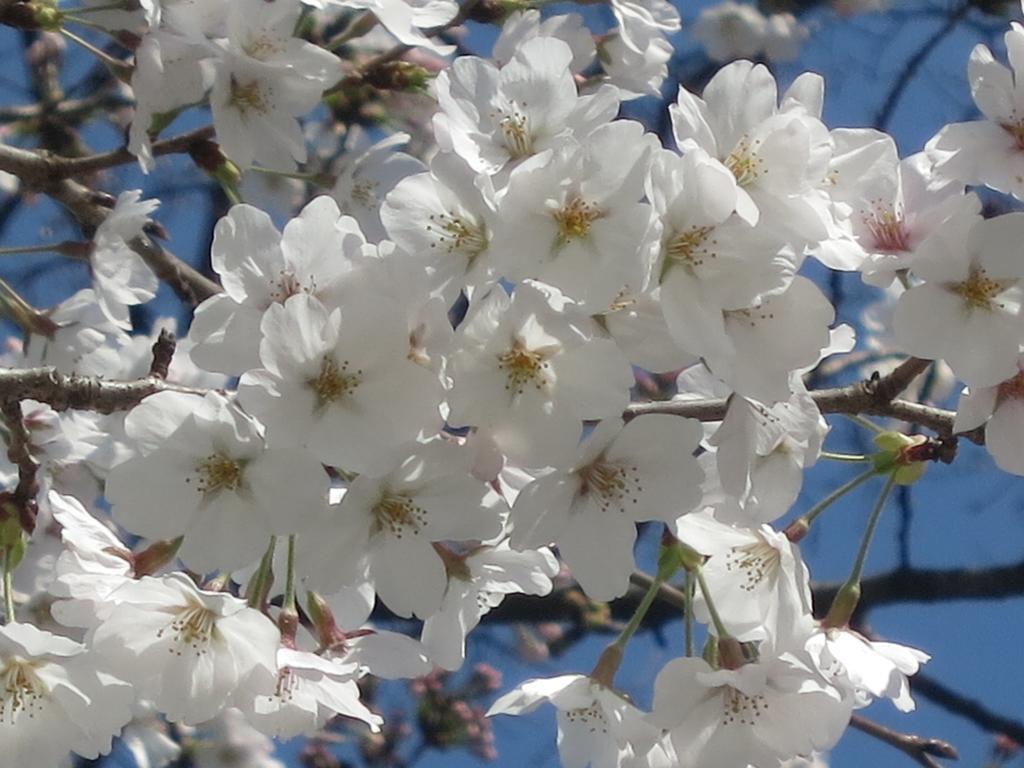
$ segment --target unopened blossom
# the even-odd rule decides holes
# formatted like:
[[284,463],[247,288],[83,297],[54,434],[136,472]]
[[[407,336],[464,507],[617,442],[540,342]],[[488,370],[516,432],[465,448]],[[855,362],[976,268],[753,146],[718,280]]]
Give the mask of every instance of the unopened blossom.
[[637,521],[650,520],[672,521],[695,506],[699,500],[702,473],[693,457],[702,433],[698,422],[664,414],[641,415],[623,426],[621,420],[606,418],[580,446],[575,457],[526,486],[516,499],[510,520],[512,528],[511,545],[519,551],[555,543],[573,575],[590,598],[604,602],[626,593],[635,565],[633,555]]
[[946,220],[921,246],[912,267],[912,274],[924,282],[913,287],[900,297],[893,319],[896,342],[905,352],[928,359],[945,359],[956,374],[970,386],[985,387],[995,385],[1016,375],[1018,349],[1024,338],[1024,320],[1021,316],[1021,281],[1024,276],[1024,265],[1019,257],[1021,239],[1024,235],[1024,214],[1014,213],[983,220],[970,211]]
[[237,686],[258,668],[273,675],[277,668],[275,657],[281,637],[272,620],[231,594],[199,590],[185,574],[174,573],[161,578],[146,577],[123,585],[108,598],[116,605],[107,617],[91,634],[91,647],[116,674],[132,683],[139,695],[149,699],[173,722],[195,724],[210,719],[227,705]]
[[490,252],[498,272],[510,280],[535,279],[554,286],[581,305],[594,311],[606,307],[624,287],[637,292],[642,286],[649,268],[651,207],[641,201],[653,139],[638,122],[622,120],[599,127],[578,144],[566,141],[545,163],[527,163],[512,172],[496,218]]
[[654,683],[654,705],[650,720],[656,726],[667,729],[681,768],[731,768],[748,765],[776,765],[778,761],[832,747],[845,730],[851,714],[851,701],[816,672],[789,656],[765,658],[733,669],[714,669],[702,658],[679,658],[669,662],[659,673]]
[[530,281],[519,284],[510,298],[499,285],[477,302],[459,329],[449,368],[453,383],[449,396],[450,411],[448,422],[454,426],[470,425],[488,430],[499,447],[512,460],[525,465],[544,466],[571,454],[582,430],[582,420],[603,418],[620,414],[627,401],[633,373],[612,340],[598,337],[592,321],[554,288]]
[[302,7],[295,3],[267,3],[262,0],[233,0],[228,19],[228,39],[220,47],[215,62],[210,104],[218,140],[225,154],[244,171],[255,162],[272,170],[290,171],[307,157],[305,142],[297,117],[309,112],[319,103],[324,91],[340,79],[342,72],[339,59],[332,52],[292,36]]
[[303,734],[312,735],[334,716],[339,715],[364,721],[374,731],[378,731],[384,719],[368,710],[361,701],[357,681],[361,671],[356,664],[333,660],[300,650],[284,647],[277,651],[277,672],[261,668],[244,683],[235,695],[235,703],[260,732],[272,737],[286,739]]
[[109,674],[80,643],[41,630],[30,624],[10,622],[0,628],[0,663],[4,684],[0,694],[0,751],[11,766],[59,766],[70,751],[84,758],[93,759],[110,752],[113,738],[131,718],[134,695],[131,686]]
[[120,328],[130,328],[127,306],[144,303],[155,296],[159,281],[152,270],[129,243],[139,237],[151,214],[160,205],[158,200],[140,201],[142,190],[130,190],[121,193],[114,208],[98,227],[94,236],[90,264],[97,301],[107,318]]
[[548,548],[518,552],[511,549],[506,541],[495,546],[485,545],[471,551],[463,558],[453,554],[446,561],[448,586],[440,609],[424,622],[422,641],[436,664],[448,670],[458,669],[464,661],[466,635],[475,628],[484,615],[501,604],[506,595],[514,594],[547,595],[552,589],[551,578],[560,570],[557,561]]
[[612,120],[618,107],[618,98],[614,88],[603,88],[593,95],[580,96],[569,68],[574,54],[566,43],[552,37],[536,37],[523,42],[513,58],[500,69],[487,60],[468,56],[460,57],[438,76],[435,84],[440,111],[434,116],[434,130],[439,147],[444,151],[459,154],[474,170],[494,173],[557,146],[569,135],[582,139],[597,127]]
[[663,765],[646,760],[654,749],[663,753],[658,729],[644,721],[644,713],[617,692],[586,676],[572,674],[551,678],[542,678],[527,680],[498,699],[487,712],[488,717],[500,714],[517,715],[528,714],[547,701],[557,709],[559,755],[563,766],[577,768],[590,765],[594,768],[643,768]]
[[211,252],[212,266],[224,285],[224,292],[211,297],[197,307],[188,336],[196,345],[191,351],[192,361],[207,370],[236,375],[259,366],[260,324],[266,308],[301,293],[314,295],[332,307],[337,305],[336,295],[339,285],[366,251],[367,243],[355,220],[341,215],[336,202],[328,196],[319,196],[312,201],[279,232],[267,214],[249,205],[236,205],[216,224]]
[[986,44],[978,44],[971,53],[967,67],[973,100],[985,119],[946,125],[927,143],[926,150],[935,164],[935,174],[971,185],[984,185],[1024,200],[1024,92],[1020,87],[1024,69],[1021,52],[1024,41],[1024,26],[1017,22],[1011,22],[1011,28],[1005,34],[1004,39],[1010,62],[1010,68],[997,61]]
[[170,392],[154,395],[127,415],[126,434],[139,445],[139,454],[114,468],[107,477],[106,492],[116,520],[131,532],[157,540],[185,536],[178,556],[191,568],[203,573],[218,569],[236,569],[259,559],[271,535],[295,534],[318,516],[326,506],[328,478],[319,461],[303,448],[267,447],[258,424],[223,396],[211,393],[204,398]]
[[997,465],[1005,471],[1024,476],[1024,373],[1024,358],[1018,357],[1016,374],[994,386],[965,388],[960,396],[953,431],[959,433],[984,427],[985,447]]

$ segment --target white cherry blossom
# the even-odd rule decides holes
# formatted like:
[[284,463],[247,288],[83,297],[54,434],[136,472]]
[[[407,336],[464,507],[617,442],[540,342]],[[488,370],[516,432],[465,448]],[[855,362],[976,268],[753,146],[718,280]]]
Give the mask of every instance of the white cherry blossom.
[[555,289],[528,281],[518,285],[511,299],[500,286],[493,289],[474,306],[458,332],[449,368],[453,383],[449,396],[449,423],[455,426],[470,425],[488,430],[499,447],[511,459],[525,465],[544,466],[570,454],[577,443],[584,419],[599,419],[622,413],[633,378],[628,364],[611,340],[596,337],[594,321],[580,312]]
[[109,597],[116,605],[107,618],[92,631],[89,644],[111,669],[134,685],[138,695],[148,698],[172,721],[193,725],[212,718],[226,706],[238,685],[258,668],[275,675],[277,668],[275,656],[281,635],[268,617],[229,594],[199,590],[185,574],[176,573],[160,578],[147,577],[125,584]]
[[126,433],[139,444],[140,454],[114,468],[107,479],[106,492],[116,520],[130,531],[156,540],[185,536],[179,553],[182,561],[198,572],[238,568],[257,560],[267,546],[270,536],[296,533],[322,513],[327,501],[328,478],[319,461],[304,449],[266,446],[258,424],[223,397],[212,393],[203,398],[170,392],[157,394],[132,411],[126,419]]
[[244,407],[266,424],[268,441],[275,446],[306,446],[321,462],[360,473],[374,468],[387,458],[396,445],[416,438],[420,433],[433,434],[442,426],[438,408],[443,395],[440,381],[435,373],[411,359],[409,333],[406,323],[396,312],[365,314],[354,308],[352,314],[331,313],[314,297],[302,293],[268,309],[262,323],[261,359],[265,367],[246,373],[239,384],[239,398]]
[[496,545],[485,545],[472,550],[463,558],[452,554],[445,558],[448,584],[440,609],[425,621],[421,638],[434,663],[446,669],[457,670],[464,662],[466,635],[475,628],[484,615],[500,605],[507,594],[547,595],[552,589],[551,577],[557,574],[559,567],[554,555],[546,548],[517,552],[510,548],[506,540]]
[[[340,506],[320,527],[314,546],[330,552],[332,561],[358,563],[365,558],[369,578],[381,600],[398,615],[428,617],[440,608],[448,583],[445,565],[433,543],[449,540],[488,540],[499,533],[504,504],[495,492],[469,474],[470,453],[439,439],[426,444],[406,446],[386,470],[359,475],[348,488]],[[338,578],[331,574],[325,574],[320,580]]]
[[605,419],[580,446],[574,458],[525,487],[518,496],[510,518],[513,548],[524,550],[555,543],[575,578],[591,598],[605,602],[626,593],[634,566],[635,523],[645,520],[672,521],[695,506],[700,498],[701,471],[693,457],[702,433],[698,423],[669,415],[650,414],[637,417],[624,426],[619,419]]
[[236,205],[216,225],[211,253],[212,264],[224,285],[224,292],[211,297],[197,307],[188,337],[196,344],[190,353],[195,363],[208,370],[237,375],[251,368],[259,367],[260,323],[267,308],[300,293],[315,295],[333,309],[337,304],[336,292],[356,261],[369,251],[365,239],[354,219],[341,216],[338,206],[329,196],[319,196],[312,201],[279,233],[266,213],[246,204]]
[[1000,64],[986,45],[978,44],[969,56],[968,73],[973,100],[986,119],[945,125],[925,147],[935,165],[935,174],[971,185],[984,185],[1024,200],[1024,98],[1020,85],[1024,64],[1024,26],[1013,21],[1004,36],[1010,67]]
[[897,344],[910,354],[930,359],[944,358],[956,374],[971,386],[992,386],[1015,375],[1018,349],[1024,338],[1024,321],[1021,317],[1021,281],[1024,276],[1024,266],[1018,257],[1020,240],[1024,235],[1024,214],[1014,213],[983,220],[976,214],[966,211],[947,220],[921,246],[912,268],[913,274],[924,281],[901,296],[895,310],[893,324]]
[[657,726],[667,729],[681,768],[733,768],[744,765],[775,765],[778,761],[832,747],[847,725],[851,711],[851,702],[816,673],[789,657],[777,657],[743,665],[737,669],[713,669],[701,658],[681,658],[670,661],[659,673],[654,683],[654,705],[650,721]]
[[474,57],[460,57],[438,77],[435,85],[440,109],[434,118],[434,131],[439,146],[443,151],[458,153],[476,170],[494,173],[508,166],[555,147],[569,134],[581,139],[597,127],[611,120],[619,106],[615,88],[601,89],[593,95],[579,96],[569,68],[574,53],[565,42],[551,37],[537,37],[524,41],[512,60],[499,69],[488,61]]
[[530,713],[543,703],[548,702],[557,708],[558,747],[561,764],[567,768],[640,768],[657,764],[643,761],[653,750],[659,750],[660,732],[642,719],[644,714],[619,693],[586,676],[573,675],[527,680],[498,699],[488,711],[488,717],[500,714],[521,715]]
[[646,135],[638,122],[617,121],[598,128],[578,144],[566,142],[542,163],[529,162],[513,171],[500,205],[501,216],[495,220],[490,252],[499,273],[511,280],[532,278],[559,288],[564,294],[589,309],[605,308],[624,287],[635,292],[643,286],[649,266],[650,206],[641,202],[652,136]]
[[960,396],[953,428],[958,434],[984,426],[985,446],[998,467],[1013,474],[1024,475],[1024,442],[1020,439],[1024,432],[1024,358],[1018,357],[1017,363],[1018,373],[992,387],[966,387]]
[[4,682],[0,698],[0,750],[11,765],[60,765],[70,750],[85,758],[95,758],[110,751],[112,739],[131,718],[132,687],[103,670],[87,652],[86,647],[69,639],[40,630],[30,624],[9,622],[0,628],[0,661]]
[[377,732],[384,720],[372,713],[360,700],[356,681],[361,674],[356,664],[332,660],[304,651],[283,647],[277,651],[277,672],[260,667],[235,693],[235,704],[260,732],[276,738],[286,739],[302,734],[311,734],[317,731],[333,716],[340,715],[361,720]]

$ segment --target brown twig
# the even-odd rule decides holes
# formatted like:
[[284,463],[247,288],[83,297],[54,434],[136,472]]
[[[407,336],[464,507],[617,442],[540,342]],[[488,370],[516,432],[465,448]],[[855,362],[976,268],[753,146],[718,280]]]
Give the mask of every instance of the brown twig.
[[30,533],[34,530],[37,511],[36,497],[39,490],[37,476],[40,463],[31,454],[31,436],[25,424],[21,404],[18,400],[4,400],[0,406],[7,433],[7,457],[18,469],[18,482],[14,490],[5,500],[13,504],[23,530]]
[[[875,375],[866,380],[842,387],[830,388],[812,391],[810,395],[822,413],[836,413],[883,416],[927,427],[943,437],[952,437],[955,412],[896,398],[918,376],[925,370],[931,361],[909,358],[886,376]],[[702,421],[719,421],[724,419],[729,399],[719,398],[695,401],[681,400],[658,401],[633,404],[627,407],[623,417],[629,419],[642,414],[657,413],[673,414]],[[984,444],[984,432],[980,428],[960,435],[978,444]]]
[[850,726],[901,751],[920,765],[930,768],[941,768],[941,764],[932,758],[937,757],[954,760],[960,759],[957,750],[949,743],[943,740],[900,733],[854,713],[851,718]]
[[106,413],[128,410],[150,395],[158,392],[171,391],[189,394],[204,395],[207,391],[172,384],[155,377],[149,377],[132,381],[109,381],[94,377],[85,377],[63,374],[50,367],[26,369],[0,369],[0,402],[16,401],[31,399],[45,403],[59,411],[71,409],[87,410]]
[[152,348],[152,360],[149,371],[149,377],[166,380],[176,347],[176,336],[166,329],[161,329],[158,337]]

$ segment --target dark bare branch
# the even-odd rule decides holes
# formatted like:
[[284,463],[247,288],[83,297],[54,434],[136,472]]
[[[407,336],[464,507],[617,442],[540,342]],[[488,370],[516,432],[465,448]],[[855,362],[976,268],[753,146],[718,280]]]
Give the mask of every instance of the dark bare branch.
[[939,757],[955,760],[959,760],[959,755],[955,747],[943,740],[931,738],[931,739],[895,731],[859,715],[855,714],[851,717],[850,726],[879,740],[906,754],[917,763],[928,768],[941,768],[940,764],[933,757]]

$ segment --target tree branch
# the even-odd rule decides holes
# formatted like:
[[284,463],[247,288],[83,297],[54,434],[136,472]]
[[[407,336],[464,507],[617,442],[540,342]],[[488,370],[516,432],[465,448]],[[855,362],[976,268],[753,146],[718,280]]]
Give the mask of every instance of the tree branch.
[[[220,286],[143,234],[128,244],[155,273],[159,279],[168,284],[182,300],[192,305],[197,304],[221,291]],[[70,179],[63,179],[44,191],[68,210],[90,234],[110,214],[110,209],[99,201],[96,194],[86,186]]]
[[[926,603],[964,599],[999,599],[1024,596],[1024,561],[1012,564],[984,568],[926,569],[898,569],[861,580],[860,611],[897,603],[915,602]],[[840,584],[815,585],[814,592],[815,604],[827,606],[838,591]]]
[[960,759],[956,748],[944,740],[923,738],[919,736],[897,732],[854,713],[850,722],[850,726],[879,740],[903,752],[920,765],[930,768],[941,768],[940,764],[932,758],[935,756],[955,760]]
[[[931,361],[910,357],[885,376],[875,375],[868,379],[847,386],[811,391],[810,395],[822,413],[836,413],[883,416],[927,427],[943,437],[952,437],[955,412],[896,398],[915,378],[926,370]],[[631,404],[623,414],[626,419],[649,413],[664,413],[692,418],[702,421],[719,421],[724,419],[729,399],[721,398],[696,401],[674,400]],[[984,444],[984,429],[977,429],[959,435],[979,444]]]
[[88,410],[106,413],[128,410],[150,395],[164,391],[174,391],[188,394],[205,395],[205,391],[168,383],[156,377],[149,377],[133,381],[109,381],[98,378],[62,374],[52,367],[27,369],[0,369],[0,401],[13,402],[30,399],[45,403],[58,411],[70,409]]
[[966,719],[985,731],[1005,735],[1019,743],[1024,743],[1024,724],[993,712],[979,702],[965,696],[924,674],[919,673],[909,679],[912,691],[926,698],[952,714]]

